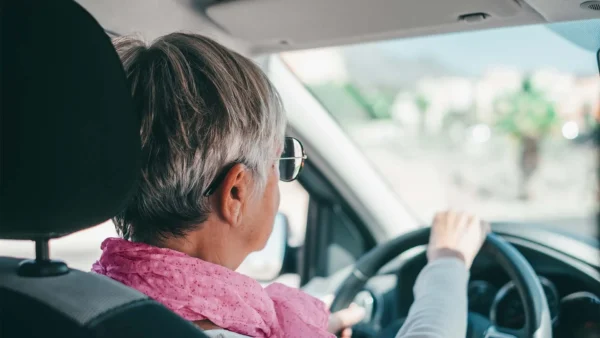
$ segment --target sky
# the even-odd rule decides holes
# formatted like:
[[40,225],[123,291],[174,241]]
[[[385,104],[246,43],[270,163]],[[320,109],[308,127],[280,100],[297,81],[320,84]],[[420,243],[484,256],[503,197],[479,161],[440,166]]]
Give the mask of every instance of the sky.
[[[442,35],[409,39],[401,39],[371,44],[367,47],[380,49],[385,53],[390,53],[401,58],[418,58],[423,57],[436,59],[456,71],[470,75],[478,75],[495,65],[508,66],[525,71],[543,68],[551,68],[562,71],[584,75],[590,75],[598,72],[598,66],[596,60],[596,53],[582,48],[556,34],[544,25],[534,25],[490,30]],[[589,20],[591,21],[562,24],[553,24],[562,28],[569,28],[572,32],[583,31],[591,26],[599,32],[600,20]]]

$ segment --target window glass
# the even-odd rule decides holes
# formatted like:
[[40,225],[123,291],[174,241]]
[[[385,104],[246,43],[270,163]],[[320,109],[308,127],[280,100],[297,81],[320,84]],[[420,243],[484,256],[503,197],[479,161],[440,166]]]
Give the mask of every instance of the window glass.
[[[597,203],[596,165],[593,135],[600,113],[600,81],[595,50],[582,48],[586,45],[557,34],[559,24],[516,27],[387,41],[356,45],[285,53],[281,57],[363,151],[398,194],[410,210],[424,222],[430,222],[433,212],[447,208],[469,209],[492,221],[534,222],[559,226],[569,231],[590,231],[595,225],[593,217]],[[584,26],[599,27],[600,20],[567,23],[572,32]]]

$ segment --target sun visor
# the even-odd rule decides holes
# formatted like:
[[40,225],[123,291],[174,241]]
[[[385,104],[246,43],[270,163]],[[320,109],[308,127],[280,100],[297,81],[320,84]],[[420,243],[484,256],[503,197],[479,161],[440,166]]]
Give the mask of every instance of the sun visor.
[[415,1],[321,0],[248,0],[221,2],[207,8],[206,14],[218,25],[235,37],[247,40],[256,45],[281,44],[295,46],[302,46],[321,41],[342,41],[349,38],[375,36],[392,32],[414,31],[419,29],[461,24],[461,17],[467,14],[482,15],[492,20],[504,19],[517,16],[528,8],[513,0],[458,0],[436,1]]

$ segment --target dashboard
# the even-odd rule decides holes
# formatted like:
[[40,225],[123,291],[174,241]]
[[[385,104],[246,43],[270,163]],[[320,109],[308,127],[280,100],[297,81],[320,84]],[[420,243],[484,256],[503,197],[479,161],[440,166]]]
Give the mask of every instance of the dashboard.
[[[507,225],[494,227],[494,231],[500,234],[521,252],[537,273],[547,298],[553,324],[554,337],[567,337],[600,338],[600,245],[596,242],[579,239],[544,228],[538,229],[532,227]],[[412,288],[420,271],[426,265],[425,248],[405,254],[387,265],[365,285],[365,291],[357,301],[368,303],[369,323],[364,323],[373,332],[385,331],[386,327],[397,325],[390,332],[397,331],[402,318],[406,317],[413,300]],[[524,310],[519,294],[508,276],[493,259],[480,254],[473,263],[468,289],[470,313],[485,317],[491,322],[505,328],[518,329],[524,326]]]
[[[578,291],[570,293],[572,285],[560,289],[552,279],[543,276],[539,277],[547,299],[551,317],[555,331],[565,337],[591,337],[593,333],[600,337],[600,298],[595,294],[589,291]],[[479,314],[489,318],[494,325],[515,330],[524,327],[525,321],[523,305],[520,297],[512,281],[508,282],[498,289],[493,281],[481,280],[471,280],[468,286],[469,308],[470,312]],[[571,278],[567,276],[555,276],[561,280],[561,285]],[[576,281],[571,281],[576,285]]]

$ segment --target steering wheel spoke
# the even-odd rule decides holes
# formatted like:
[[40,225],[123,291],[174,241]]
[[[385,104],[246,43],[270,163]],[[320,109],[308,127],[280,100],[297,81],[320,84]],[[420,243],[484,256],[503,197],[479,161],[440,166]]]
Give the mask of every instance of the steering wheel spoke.
[[518,330],[504,328],[492,325],[487,329],[485,333],[484,338],[526,338],[527,336],[526,332],[522,329]]

